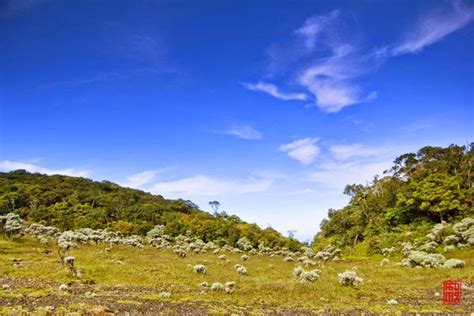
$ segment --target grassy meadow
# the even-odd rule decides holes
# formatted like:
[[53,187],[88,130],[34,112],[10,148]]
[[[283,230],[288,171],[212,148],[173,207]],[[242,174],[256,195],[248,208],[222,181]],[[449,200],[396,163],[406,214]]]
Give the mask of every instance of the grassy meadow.
[[[69,251],[75,258],[81,277],[74,277],[61,263],[55,246],[47,246],[27,237],[20,237],[10,240],[0,239],[0,285],[8,285],[9,289],[0,289],[0,313],[5,314],[22,314],[28,311],[38,314],[62,313],[93,314],[106,314],[110,312],[124,311],[139,313],[164,313],[179,314],[192,313],[243,314],[282,313],[365,312],[400,314],[404,312],[430,312],[468,313],[474,310],[474,249],[451,252],[445,257],[465,260],[467,266],[462,269],[419,269],[403,268],[396,265],[402,256],[392,256],[387,266],[379,266],[383,256],[361,257],[344,257],[341,261],[331,261],[319,266],[322,271],[320,279],[311,283],[302,283],[291,275],[298,262],[285,262],[281,256],[250,255],[248,261],[243,262],[241,253],[222,252],[216,256],[210,252],[195,254],[190,252],[186,258],[179,257],[169,249],[157,249],[146,245],[143,249],[122,245],[83,245]],[[470,286],[463,290],[463,303],[459,306],[442,305],[442,282],[448,279],[462,280]],[[356,287],[344,287],[339,284],[337,274],[350,269],[355,269],[364,282]],[[235,288],[231,294],[211,291],[209,287],[199,287],[200,283],[228,282],[235,281]],[[196,264],[204,264],[207,268],[207,275],[196,274],[192,267]],[[244,265],[248,270],[248,275],[237,275],[234,264]],[[62,283],[70,285],[69,292],[58,289]],[[165,299],[159,294],[164,291],[171,292],[171,297]],[[395,305],[386,304],[391,298],[399,302]],[[227,259],[218,259],[224,253]]]

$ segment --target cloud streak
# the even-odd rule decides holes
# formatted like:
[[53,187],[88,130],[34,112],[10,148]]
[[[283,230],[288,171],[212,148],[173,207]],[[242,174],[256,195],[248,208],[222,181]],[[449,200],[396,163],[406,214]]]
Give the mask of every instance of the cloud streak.
[[191,177],[185,178],[173,181],[159,182],[152,185],[149,189],[150,192],[167,196],[176,197],[209,196],[216,196],[235,195],[265,191],[270,188],[273,183],[273,179],[265,177],[257,178],[251,178],[247,180],[240,181],[225,179],[204,175],[198,175]]
[[92,173],[88,170],[79,170],[74,168],[58,169],[51,169],[45,168],[35,164],[19,162],[7,160],[2,160],[4,161],[0,161],[0,171],[11,171],[21,169],[34,173],[39,173],[51,175],[55,175],[56,174],[69,176],[82,177],[88,177]]
[[285,95],[281,93],[274,83],[263,82],[253,85],[246,85],[248,89],[263,92],[283,100],[296,100],[313,102],[322,112],[333,113],[338,112],[347,107],[358,104],[371,102],[378,97],[377,92],[368,90],[359,81],[362,77],[374,72],[389,59],[400,55],[417,53],[467,25],[474,19],[474,8],[468,6],[461,1],[452,1],[448,9],[440,7],[438,11],[433,10],[422,15],[409,33],[401,40],[390,45],[379,47],[374,46],[368,49],[358,41],[357,23],[352,19],[338,10],[334,10],[326,14],[312,16],[306,19],[303,24],[293,32],[293,38],[279,46],[275,44],[269,49],[269,63],[274,82],[280,80],[279,86],[289,81],[305,89],[306,93]]
[[121,185],[126,187],[137,188],[141,187],[146,184],[150,183],[155,177],[158,172],[159,171],[153,170],[148,170],[150,171],[146,171],[131,175],[124,181]]
[[304,93],[284,93],[279,90],[274,84],[267,83],[260,81],[259,82],[255,84],[247,83],[243,86],[250,90],[259,92],[263,92],[268,94],[276,98],[287,101],[290,100],[298,100],[302,101],[307,99],[309,97]]
[[286,153],[289,157],[294,159],[298,161],[302,164],[306,166],[314,162],[314,161],[319,154],[320,150],[316,143],[319,140],[316,138],[305,138],[286,144],[280,146],[279,150]]
[[405,38],[392,48],[392,54],[396,56],[404,54],[414,54],[420,52],[426,47],[431,45],[441,40],[452,33],[464,27],[474,19],[474,8],[466,6],[463,2],[458,1],[451,2],[451,8],[442,10],[429,12],[420,18],[416,25],[405,37]]
[[232,127],[228,130],[223,132],[225,134],[231,135],[242,139],[249,140],[259,140],[263,138],[263,136],[261,132],[248,125],[237,125]]

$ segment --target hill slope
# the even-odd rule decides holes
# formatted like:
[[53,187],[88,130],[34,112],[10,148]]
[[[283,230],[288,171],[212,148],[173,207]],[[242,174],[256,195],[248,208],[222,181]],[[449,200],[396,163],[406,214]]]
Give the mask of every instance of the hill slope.
[[434,224],[443,221],[450,223],[466,217],[474,217],[474,142],[468,146],[462,146],[452,145],[446,148],[426,146],[422,148],[416,153],[410,153],[402,155],[395,160],[392,169],[387,171],[383,178],[375,178],[370,185],[363,185],[357,184],[347,185],[344,192],[351,197],[350,204],[339,210],[329,209],[328,218],[321,223],[321,231],[314,239],[316,248],[322,248],[325,244],[333,243],[340,247],[351,247],[355,246],[361,248],[369,254],[380,253],[382,248],[389,247],[409,234],[412,239],[418,238],[422,239],[432,228]]
[[259,241],[270,247],[283,246],[294,248],[301,246],[296,240],[285,238],[275,230],[271,228],[262,229],[255,224],[250,224],[242,221],[235,215],[230,216],[221,214],[212,215],[197,209],[196,205],[189,201],[179,200],[168,200],[160,196],[129,188],[124,188],[109,181],[97,182],[83,178],[56,175],[50,176],[36,173],[34,174],[21,170],[0,174],[0,215],[10,212],[19,213],[24,220],[55,226],[62,230],[82,228],[107,228],[125,233],[144,234],[156,225],[165,225],[165,232],[169,235],[174,236],[187,234],[208,241],[222,240],[232,245],[240,238],[246,236],[255,246]]

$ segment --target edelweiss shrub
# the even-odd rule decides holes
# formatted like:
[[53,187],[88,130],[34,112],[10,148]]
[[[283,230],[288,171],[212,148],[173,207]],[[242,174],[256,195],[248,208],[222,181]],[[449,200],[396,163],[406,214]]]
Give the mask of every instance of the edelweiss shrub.
[[332,245],[327,245],[323,250],[318,252],[315,257],[316,259],[321,260],[325,262],[330,259],[335,258],[333,257],[337,256],[339,257],[341,253],[341,250]]
[[292,257],[288,256],[284,258],[284,261],[287,262],[293,262],[296,260]]
[[13,213],[9,213],[3,216],[0,216],[0,230],[4,232],[4,233],[7,237],[11,237],[18,234],[22,231],[21,222],[19,215]]
[[398,303],[398,301],[394,299],[391,299],[387,301],[387,304],[390,305],[397,305]]
[[184,258],[187,256],[187,252],[184,250],[180,249],[176,249],[175,248],[174,253],[178,255],[179,257]]
[[344,286],[355,286],[359,284],[363,283],[363,279],[357,276],[357,275],[355,271],[346,271],[342,273],[339,273],[338,275],[339,283]]
[[170,292],[163,291],[159,293],[159,297],[163,299],[167,299],[171,297],[171,292]]
[[240,249],[246,251],[248,251],[252,249],[253,247],[252,243],[250,241],[247,237],[244,236],[237,241],[236,246]]
[[465,265],[465,261],[458,259],[450,259],[446,260],[442,267],[445,268],[463,268]]
[[211,289],[213,291],[223,291],[224,289],[224,285],[222,283],[216,282],[212,284]]
[[396,248],[392,246],[393,247],[388,248],[384,248],[382,249],[382,253],[384,256],[388,256],[396,252]]
[[234,266],[236,270],[239,275],[243,275],[247,274],[247,270],[244,266],[237,264]]
[[435,250],[438,245],[439,244],[434,241],[429,241],[431,242],[428,242],[419,247],[419,250],[427,252],[431,252]]
[[453,245],[449,245],[444,247],[444,252],[450,252],[455,250],[457,248]]
[[446,260],[445,257],[439,254],[429,254],[425,252],[421,251],[415,251],[413,250],[408,253],[408,257],[402,260],[400,265],[406,267],[416,267],[418,266],[428,268],[435,268],[443,265]]
[[470,218],[464,218],[463,220],[455,225],[454,225],[453,229],[457,237],[459,237],[463,243],[470,246],[474,246],[474,219]]
[[293,276],[295,277],[299,277],[304,271],[304,269],[300,266],[298,266],[294,268],[293,272]]
[[206,274],[207,272],[207,268],[205,266],[201,264],[198,264],[193,267],[193,268],[196,273],[201,274]]
[[380,266],[385,266],[389,264],[390,260],[386,258],[385,258],[380,262]]
[[305,282],[313,282],[319,279],[321,271],[318,269],[314,269],[316,270],[304,271],[299,275],[299,277],[300,281]]

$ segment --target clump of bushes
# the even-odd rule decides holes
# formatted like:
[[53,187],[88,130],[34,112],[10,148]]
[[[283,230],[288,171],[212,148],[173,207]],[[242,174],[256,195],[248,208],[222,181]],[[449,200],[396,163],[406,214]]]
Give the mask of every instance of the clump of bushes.
[[159,297],[163,299],[167,299],[171,297],[172,293],[171,295],[171,292],[163,291],[159,293]]
[[453,226],[453,230],[455,234],[460,240],[463,244],[460,245],[462,246],[466,245],[470,246],[474,246],[474,219],[470,218],[465,218],[460,222],[458,223]]
[[205,265],[199,264],[198,264],[193,267],[193,268],[196,273],[201,274],[205,274],[207,273],[207,269]]
[[316,259],[321,260],[325,262],[330,259],[332,259],[337,256],[338,257],[340,256],[341,252],[341,250],[336,248],[334,245],[327,245],[323,250],[318,252],[315,256]]
[[451,259],[447,260],[443,255],[439,254],[429,254],[425,252],[421,251],[415,251],[413,250],[408,253],[408,257],[402,260],[399,264],[404,267],[409,267],[416,268],[414,267],[431,268],[439,268],[437,267],[446,268],[464,268],[465,262],[458,259]]
[[20,234],[22,230],[21,221],[19,215],[13,213],[9,213],[3,216],[0,216],[0,232],[3,232],[7,238],[9,238],[14,236]]
[[243,266],[239,264],[237,264],[234,266],[236,270],[239,275],[246,275],[247,273],[247,269]]
[[219,291],[223,291],[225,287],[224,286],[222,283],[216,282],[211,285],[211,291],[215,291],[217,292]]
[[355,271],[349,270],[338,274],[339,283],[344,286],[355,286],[359,284],[363,283],[363,279],[357,275]]
[[403,259],[400,265],[404,267],[415,267],[420,266],[426,268],[434,268],[442,266],[446,260],[445,257],[439,254],[429,254],[425,252],[421,251],[412,250],[408,254],[407,258]]
[[442,267],[445,268],[463,268],[465,265],[465,261],[458,259],[450,259],[446,260]]
[[253,245],[248,238],[244,236],[245,237],[240,238],[236,243],[237,248],[242,250],[247,251],[251,250],[253,247]]
[[293,276],[299,280],[303,282],[313,282],[319,279],[321,272],[322,271],[318,269],[310,270],[306,270],[302,267],[301,266],[297,266],[294,270],[293,272]]
[[380,262],[380,266],[385,266],[389,264],[390,262],[390,260],[386,258],[385,258]]

